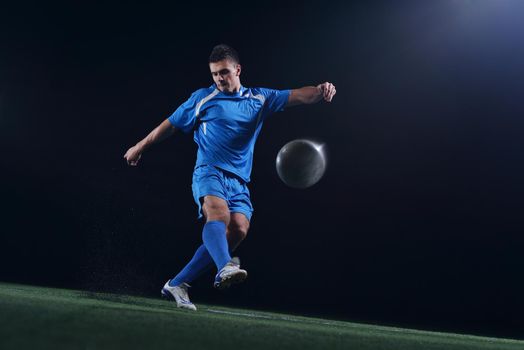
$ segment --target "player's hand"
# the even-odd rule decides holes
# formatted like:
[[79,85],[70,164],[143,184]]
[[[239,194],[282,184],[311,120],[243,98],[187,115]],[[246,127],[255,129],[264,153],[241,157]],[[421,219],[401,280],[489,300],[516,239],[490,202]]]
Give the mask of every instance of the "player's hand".
[[321,91],[323,99],[327,102],[331,102],[333,98],[333,97],[336,93],[336,89],[334,85],[333,84],[329,82],[325,82],[325,83],[320,84],[316,87]]
[[124,157],[129,165],[132,166],[136,166],[141,157],[142,153],[142,150],[136,145],[132,147],[125,153]]

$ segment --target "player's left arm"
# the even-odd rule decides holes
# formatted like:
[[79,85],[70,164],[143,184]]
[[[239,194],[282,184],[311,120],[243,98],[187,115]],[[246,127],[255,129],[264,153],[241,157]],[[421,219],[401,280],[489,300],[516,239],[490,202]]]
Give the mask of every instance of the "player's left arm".
[[333,97],[336,93],[336,88],[331,82],[325,82],[316,86],[308,86],[296,89],[291,90],[286,107],[294,106],[301,104],[311,104],[316,103],[323,99],[327,102],[332,102]]

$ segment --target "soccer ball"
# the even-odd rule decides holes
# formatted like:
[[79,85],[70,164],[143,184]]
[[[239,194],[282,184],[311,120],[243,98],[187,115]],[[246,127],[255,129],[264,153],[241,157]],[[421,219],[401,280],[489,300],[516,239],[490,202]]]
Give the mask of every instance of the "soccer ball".
[[276,168],[278,175],[283,182],[290,187],[303,189],[312,186],[320,180],[325,172],[327,164],[325,145],[320,143],[305,139],[298,139],[289,142],[282,147],[278,153],[276,159]]

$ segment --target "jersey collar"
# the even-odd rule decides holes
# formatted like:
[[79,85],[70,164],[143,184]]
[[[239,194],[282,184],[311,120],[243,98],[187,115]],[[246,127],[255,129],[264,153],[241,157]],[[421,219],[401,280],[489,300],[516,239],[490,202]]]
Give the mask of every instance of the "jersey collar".
[[[231,94],[227,93],[225,93],[219,90],[221,94],[226,95],[224,96],[241,97],[249,97],[249,89],[246,88],[242,85],[241,84],[239,91]],[[218,90],[216,84],[213,84],[212,87],[217,90]]]

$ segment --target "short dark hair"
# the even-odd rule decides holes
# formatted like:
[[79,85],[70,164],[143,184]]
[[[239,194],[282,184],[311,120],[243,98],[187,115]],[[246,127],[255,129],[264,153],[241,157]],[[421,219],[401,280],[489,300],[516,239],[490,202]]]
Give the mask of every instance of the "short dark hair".
[[225,59],[228,59],[238,64],[240,63],[239,55],[238,54],[236,50],[229,46],[224,44],[219,44],[214,47],[209,57],[209,63],[215,63],[221,61]]

